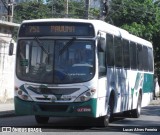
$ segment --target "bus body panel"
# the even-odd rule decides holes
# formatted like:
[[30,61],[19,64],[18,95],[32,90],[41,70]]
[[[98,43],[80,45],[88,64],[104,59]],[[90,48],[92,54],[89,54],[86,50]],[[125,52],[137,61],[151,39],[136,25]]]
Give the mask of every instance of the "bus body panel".
[[[101,81],[99,88],[99,93],[104,93],[99,96],[98,95],[97,104],[97,112],[98,117],[107,114],[107,105],[111,91],[113,90],[115,94],[115,102],[114,113],[117,113],[130,110],[136,109],[140,90],[142,90],[142,107],[143,107],[149,104],[153,97],[153,74],[149,74],[144,72],[142,73],[141,73],[137,71],[126,70],[118,69],[108,68],[107,71],[107,76],[108,80],[107,83],[104,83],[106,80],[107,79],[103,78],[103,82],[100,78],[99,81],[100,83]],[[104,84],[108,84],[106,85],[104,87]],[[107,96],[102,96],[104,95],[106,95]]]
[[65,117],[69,116],[72,117],[81,116],[92,117],[96,117],[96,108],[97,100],[95,99],[93,99],[89,101],[82,103],[54,103],[36,102],[24,101],[20,99],[17,97],[14,98],[15,106],[15,113],[18,115],[37,115],[48,116],[61,117]]
[[[24,81],[17,77],[17,74],[15,74],[15,86],[18,90],[21,89],[25,92],[28,93],[32,100],[33,101],[25,101],[18,98],[16,89],[15,90],[15,110],[16,114],[23,115],[32,115],[53,116],[57,116],[61,117],[66,116],[73,116],[71,117],[80,116],[84,116],[97,118],[106,115],[108,110],[108,105],[111,93],[114,93],[114,113],[137,109],[138,97],[142,93],[142,102],[141,106],[143,107],[149,104],[152,99],[153,85],[153,71],[147,71],[122,67],[110,66],[107,65],[107,59],[106,62],[106,76],[99,76],[99,68],[98,47],[98,41],[101,35],[98,33],[102,32],[105,34],[110,34],[114,36],[117,36],[130,42],[135,42],[136,44],[140,44],[146,47],[153,49],[152,44],[145,40],[130,34],[127,31],[101,21],[95,20],[68,19],[41,19],[39,20],[25,21],[20,25],[38,22],[44,23],[49,22],[61,22],[84,23],[88,23],[92,24],[94,29],[95,37],[81,37],[77,40],[90,40],[94,41],[95,45],[95,51],[94,49],[95,57],[95,73],[92,79],[90,80],[79,83],[61,84],[56,84],[35,83],[31,81]],[[29,90],[29,87],[33,87],[33,89],[40,89],[44,86],[47,90],[56,89],[62,89],[66,90],[71,89],[79,89],[74,92],[69,94],[65,94],[65,90],[57,96],[52,93],[48,94],[36,94],[31,90]],[[89,90],[93,90],[94,94],[90,100],[86,101],[76,102],[76,99],[82,95]],[[71,36],[67,36],[44,36],[39,38],[39,40],[45,40],[52,39],[54,40],[61,39],[69,40],[74,38]],[[26,40],[35,39],[35,37],[21,37],[17,40]],[[65,101],[61,100],[62,96],[66,96],[66,95],[71,97],[71,100]],[[89,50],[91,49],[91,44],[86,44],[85,48]],[[52,97],[56,98],[56,100],[52,100]],[[71,54],[69,57],[73,57]],[[41,98],[44,100],[38,100]],[[74,74],[70,74],[73,76]]]

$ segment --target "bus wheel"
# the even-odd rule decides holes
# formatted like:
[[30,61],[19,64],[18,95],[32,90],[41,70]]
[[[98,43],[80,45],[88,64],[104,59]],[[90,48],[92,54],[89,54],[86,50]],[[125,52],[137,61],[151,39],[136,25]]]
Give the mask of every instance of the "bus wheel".
[[107,115],[105,116],[99,117],[98,120],[98,126],[103,127],[107,127],[109,124],[109,119]]
[[114,105],[114,95],[112,94],[109,100],[108,109],[107,113],[110,124],[114,119],[113,115]]
[[132,117],[137,118],[139,118],[141,113],[141,103],[142,99],[141,94],[139,94],[138,99],[137,108],[133,110],[132,109],[131,115],[132,113]]
[[114,98],[113,95],[112,95],[109,101],[107,115],[103,116],[99,118],[100,124],[100,126],[107,127],[108,126],[110,122],[112,122],[114,118],[113,115],[114,102]]
[[48,123],[49,117],[39,116],[40,115],[35,115],[36,122],[39,124],[44,124]]

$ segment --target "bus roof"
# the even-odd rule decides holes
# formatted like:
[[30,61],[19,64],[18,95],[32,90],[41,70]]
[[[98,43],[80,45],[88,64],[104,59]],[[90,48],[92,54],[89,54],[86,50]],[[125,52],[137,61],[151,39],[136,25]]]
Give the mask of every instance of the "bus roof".
[[27,23],[44,22],[75,22],[90,23],[94,26],[96,34],[99,31],[103,31],[114,35],[117,36],[119,36],[124,39],[134,42],[136,42],[136,43],[145,45],[149,47],[152,47],[152,43],[146,40],[131,34],[127,31],[125,30],[110,24],[100,20],[95,20],[79,19],[63,18],[52,18],[48,19],[43,19],[27,20],[26,20],[21,23]]

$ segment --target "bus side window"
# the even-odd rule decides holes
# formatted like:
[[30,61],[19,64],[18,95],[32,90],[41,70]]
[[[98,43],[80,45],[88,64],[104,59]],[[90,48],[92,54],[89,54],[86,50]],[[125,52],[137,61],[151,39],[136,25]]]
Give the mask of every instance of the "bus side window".
[[148,48],[145,46],[143,46],[143,67],[144,71],[148,71]]
[[107,65],[110,66],[114,66],[114,52],[113,39],[113,35],[107,34],[106,39],[107,39],[106,43],[107,45],[106,49],[107,47]]
[[137,47],[137,65],[139,70],[143,70],[143,56],[142,45],[138,44]]
[[130,53],[129,46],[129,41],[127,40],[123,40],[123,62],[124,68],[130,68],[130,54],[129,51]]
[[115,66],[118,67],[122,67],[123,66],[122,59],[122,42],[120,37],[115,37],[114,40],[115,56]]
[[131,64],[131,69],[137,69],[137,59],[136,56],[137,58],[136,52],[137,54],[136,47],[136,43],[130,42],[130,58],[131,62],[130,60]]
[[148,48],[148,63],[149,71],[152,72],[153,72],[153,60],[154,62],[153,57],[153,52],[151,48]]
[[105,47],[104,46],[106,45],[105,41],[107,41],[103,39],[105,38],[100,38],[98,42],[98,57],[99,63],[98,61],[99,67],[99,77],[107,75],[106,74],[106,69],[107,71],[106,66],[106,49],[104,49]]

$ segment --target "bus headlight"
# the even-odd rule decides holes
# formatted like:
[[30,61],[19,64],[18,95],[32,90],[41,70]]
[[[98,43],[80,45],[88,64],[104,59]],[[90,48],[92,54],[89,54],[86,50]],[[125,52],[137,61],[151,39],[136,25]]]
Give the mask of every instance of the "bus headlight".
[[87,91],[80,95],[74,102],[84,102],[90,100],[92,98],[96,91],[96,89],[91,89]]
[[19,88],[17,87],[15,87],[15,91],[17,96],[21,99],[27,101],[33,101],[29,95],[25,92]]

